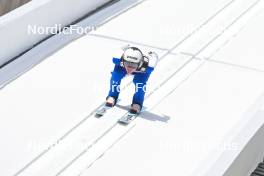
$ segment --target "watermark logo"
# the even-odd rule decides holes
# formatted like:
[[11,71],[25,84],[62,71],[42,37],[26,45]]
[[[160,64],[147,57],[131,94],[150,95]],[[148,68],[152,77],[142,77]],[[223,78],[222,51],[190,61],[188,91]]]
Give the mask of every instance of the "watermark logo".
[[[138,92],[143,92],[141,91],[146,92],[146,84],[142,83],[136,83],[135,86],[135,90],[136,94]],[[121,90],[119,82],[112,81],[111,90],[111,92],[120,92]]]
[[32,25],[28,25],[27,29],[27,33],[30,35],[48,35],[53,34],[51,35],[61,34],[61,33],[66,35],[70,35],[74,34],[83,35],[87,34],[92,31],[97,29],[97,27],[95,26],[88,26],[84,27],[76,25],[64,26],[61,24],[56,24],[53,26],[46,26]]

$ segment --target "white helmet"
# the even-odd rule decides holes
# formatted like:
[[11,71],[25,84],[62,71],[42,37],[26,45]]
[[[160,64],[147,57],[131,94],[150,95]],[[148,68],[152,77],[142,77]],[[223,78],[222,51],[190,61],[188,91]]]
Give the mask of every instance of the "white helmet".
[[134,67],[139,67],[141,66],[143,61],[143,56],[144,58],[143,54],[138,48],[134,47],[129,47],[131,48],[126,49],[123,54],[123,57],[122,57],[124,65],[126,65]]

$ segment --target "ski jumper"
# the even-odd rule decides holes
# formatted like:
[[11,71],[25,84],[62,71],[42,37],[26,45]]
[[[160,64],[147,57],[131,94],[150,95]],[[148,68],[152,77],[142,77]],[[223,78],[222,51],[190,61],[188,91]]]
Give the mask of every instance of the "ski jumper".
[[[134,74],[133,82],[135,86],[135,92],[133,97],[132,104],[137,104],[141,106],[142,109],[143,105],[146,89],[146,85],[149,78],[151,74],[154,69],[154,65],[153,67],[151,66],[147,63],[146,68],[145,66],[144,71],[140,70],[138,70],[132,73],[133,76]],[[108,96],[112,97],[116,100],[117,100],[120,92],[120,85],[122,80],[127,74],[126,69],[122,66],[120,58],[115,58],[114,56],[113,60],[114,66],[115,64],[113,71],[111,72],[110,89]]]

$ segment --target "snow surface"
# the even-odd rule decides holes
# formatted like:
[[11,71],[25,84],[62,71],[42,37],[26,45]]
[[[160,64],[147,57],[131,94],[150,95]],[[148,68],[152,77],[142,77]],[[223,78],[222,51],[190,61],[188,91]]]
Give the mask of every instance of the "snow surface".
[[[234,136],[240,132],[243,126],[237,126],[245,121],[245,113],[254,105],[264,93],[264,80],[261,44],[263,13],[258,13],[263,6],[263,1],[245,0],[211,0],[193,1],[149,0],[142,3],[100,27],[95,31],[69,44],[9,84],[0,91],[0,137],[2,141],[0,153],[1,175],[21,175],[28,176],[67,175],[71,176],[80,175],[143,175],[192,175],[205,174],[225,150],[238,151],[242,147],[240,143],[232,143]],[[91,114],[104,100],[108,90],[110,74],[113,67],[111,59],[121,47],[129,43],[148,51],[153,50],[159,54],[160,60],[148,83],[145,105],[146,111],[127,127],[116,124],[117,119],[123,115],[129,107],[134,89],[130,82],[132,78],[128,76],[122,83],[121,102],[101,119],[94,118]],[[216,30],[219,24],[222,30]],[[214,175],[221,175],[222,170]],[[250,120],[250,115],[246,120]]]

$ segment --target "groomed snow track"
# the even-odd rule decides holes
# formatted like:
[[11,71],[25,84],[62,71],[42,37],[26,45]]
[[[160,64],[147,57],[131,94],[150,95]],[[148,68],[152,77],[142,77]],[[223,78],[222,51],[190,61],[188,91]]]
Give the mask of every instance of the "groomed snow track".
[[[1,171],[1,175],[31,176],[121,175],[185,175],[245,175],[250,173],[253,164],[257,162],[252,159],[251,163],[242,162],[243,169],[233,171],[230,167],[250,140],[262,127],[263,123],[264,81],[264,65],[260,55],[255,55],[254,59],[247,61],[250,51],[244,53],[243,48],[254,47],[253,53],[261,53],[260,43],[239,44],[252,34],[252,26],[259,29],[253,35],[253,39],[260,40],[262,26],[258,24],[263,16],[263,0],[231,0],[173,1],[145,0],[138,4],[131,0],[129,8],[121,1],[79,22],[81,25],[90,24],[98,24],[97,20],[100,20],[100,27],[86,35],[73,41],[66,36],[55,36],[43,42],[23,55],[6,68],[2,68],[2,73],[10,73],[4,88],[0,91],[0,104],[2,108],[0,112],[3,116],[0,122],[1,137],[6,143],[0,153],[6,161],[0,161],[7,167]],[[138,46],[145,51],[155,50],[160,56],[157,68],[149,80],[145,103],[146,110],[128,126],[118,125],[117,120],[125,114],[130,104],[134,88],[129,76],[122,83],[121,101],[102,118],[94,118],[94,112],[103,102],[108,91],[110,72],[113,66],[111,60],[119,48],[127,43]],[[70,43],[37,65],[47,54],[31,55],[40,52],[47,53],[58,47],[51,43],[65,45],[66,41]],[[112,18],[103,22],[98,18],[110,13]],[[19,72],[12,73],[12,68],[22,67]],[[177,29],[184,29],[191,27],[186,31],[173,31]],[[262,155],[262,150],[255,155]],[[13,82],[9,81],[17,77]]]

